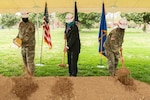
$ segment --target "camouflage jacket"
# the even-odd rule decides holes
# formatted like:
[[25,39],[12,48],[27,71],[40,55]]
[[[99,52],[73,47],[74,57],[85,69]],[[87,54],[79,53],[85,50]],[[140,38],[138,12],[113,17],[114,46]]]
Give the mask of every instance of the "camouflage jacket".
[[104,44],[105,49],[108,51],[119,53],[119,48],[123,46],[122,45],[124,38],[124,32],[126,31],[119,29],[121,28],[115,28],[117,29],[113,29],[109,34],[106,39],[105,43]]
[[19,32],[17,36],[19,38],[22,40],[22,47],[31,46],[35,46],[35,27],[33,23],[29,21],[28,22],[24,23],[26,22],[21,22],[19,25]]

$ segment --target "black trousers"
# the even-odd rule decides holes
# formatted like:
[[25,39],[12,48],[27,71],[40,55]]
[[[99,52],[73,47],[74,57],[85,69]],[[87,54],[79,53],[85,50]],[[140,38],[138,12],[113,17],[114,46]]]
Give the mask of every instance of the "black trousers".
[[77,65],[79,53],[73,52],[68,52],[70,51],[67,52],[68,56],[68,63],[69,67],[68,65],[69,69],[69,75],[72,76],[76,76],[78,71]]

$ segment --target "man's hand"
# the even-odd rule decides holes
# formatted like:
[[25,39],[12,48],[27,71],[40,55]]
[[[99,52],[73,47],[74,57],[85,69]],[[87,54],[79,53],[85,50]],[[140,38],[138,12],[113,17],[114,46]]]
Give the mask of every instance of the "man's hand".
[[66,53],[69,48],[68,47],[64,47],[64,52]]
[[120,52],[122,52],[123,48],[121,46],[120,48]]
[[66,40],[66,35],[64,33],[64,40]]
[[16,39],[13,39],[13,43],[19,47],[21,47],[22,43],[22,40],[18,38],[14,38]]

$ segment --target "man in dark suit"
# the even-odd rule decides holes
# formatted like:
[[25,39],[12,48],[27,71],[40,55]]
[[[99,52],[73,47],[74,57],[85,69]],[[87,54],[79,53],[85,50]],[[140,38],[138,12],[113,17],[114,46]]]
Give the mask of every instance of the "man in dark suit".
[[67,44],[65,48],[64,47],[64,52],[67,52],[68,56],[69,73],[69,76],[77,76],[78,69],[77,66],[78,59],[80,51],[80,47],[81,47],[80,43],[80,39],[78,27],[75,22],[74,20],[74,16],[70,13],[69,12],[66,16],[66,25],[65,32],[65,36],[64,36],[67,41]]

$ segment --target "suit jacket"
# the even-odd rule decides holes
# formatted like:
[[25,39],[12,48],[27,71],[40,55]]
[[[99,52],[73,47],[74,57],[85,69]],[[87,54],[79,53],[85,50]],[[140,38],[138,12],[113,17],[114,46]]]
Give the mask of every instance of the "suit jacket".
[[65,33],[67,41],[67,46],[70,48],[68,50],[69,52],[73,52],[80,53],[81,44],[80,43],[80,39],[78,27],[76,24],[71,25],[73,26],[67,26],[66,24]]

